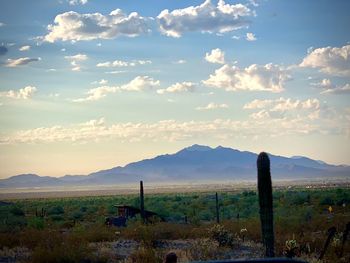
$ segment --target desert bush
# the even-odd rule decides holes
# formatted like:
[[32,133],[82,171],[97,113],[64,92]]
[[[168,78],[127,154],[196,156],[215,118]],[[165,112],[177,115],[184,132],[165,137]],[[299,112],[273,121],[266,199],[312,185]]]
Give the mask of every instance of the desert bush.
[[212,240],[208,239],[197,239],[193,244],[191,248],[186,252],[189,256],[190,260],[197,261],[202,261],[211,259],[212,260],[217,259],[218,249],[219,249],[218,244],[213,244]]
[[33,217],[29,219],[28,220],[28,227],[38,229],[44,229],[44,219],[41,217]]
[[84,216],[84,213],[80,211],[74,211],[69,217],[70,219],[75,220],[82,220]]
[[64,217],[60,215],[54,215],[50,216],[50,217],[52,221],[57,221],[55,222],[60,221],[64,221]]
[[20,245],[20,241],[18,233],[10,233],[12,232],[5,233],[1,233],[0,231],[0,247],[1,249],[6,248],[4,247],[11,248],[16,247]]
[[115,233],[115,228],[108,227],[104,225],[98,224],[92,224],[94,225],[89,225],[85,227],[75,227],[73,230],[72,234],[72,238],[79,239],[79,238],[87,242],[99,242],[112,241],[116,239],[117,237]]
[[34,249],[38,246],[43,246],[52,247],[63,242],[63,237],[59,232],[58,230],[52,230],[48,229],[40,230],[41,229],[28,228],[23,231],[18,235],[19,237],[20,245],[26,247],[30,249]]
[[94,262],[94,256],[91,249],[89,249],[86,243],[78,242],[80,243],[70,242],[62,242],[49,247],[40,245],[34,249],[32,254],[31,261],[37,263],[66,263],[87,262]]
[[20,208],[16,206],[14,206],[10,209],[10,213],[15,216],[25,216],[25,215],[24,211]]
[[211,238],[216,241],[218,242],[219,246],[227,246],[231,247],[234,245],[235,241],[234,235],[227,230],[223,225],[215,224],[217,225],[212,226],[208,231]]
[[325,197],[321,199],[319,204],[322,205],[334,205],[334,201],[332,197],[328,196]]
[[59,215],[64,214],[64,208],[61,206],[56,206],[49,208],[47,212],[48,215]]
[[163,258],[161,254],[154,249],[153,248],[145,247],[140,247],[140,248],[130,255],[129,259],[129,263],[130,261],[133,263],[159,263],[163,262]]
[[293,193],[289,199],[289,203],[290,205],[299,206],[310,202],[310,194],[306,192],[299,192],[297,193]]

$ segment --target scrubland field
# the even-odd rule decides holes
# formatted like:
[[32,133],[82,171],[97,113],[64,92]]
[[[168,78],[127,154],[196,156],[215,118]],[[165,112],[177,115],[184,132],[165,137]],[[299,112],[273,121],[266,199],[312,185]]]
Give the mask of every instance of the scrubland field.
[[[206,192],[202,191],[177,193],[149,193],[145,195],[145,208],[159,214],[165,221],[155,218],[145,226],[138,217],[128,221],[127,227],[121,228],[105,225],[105,217],[117,215],[114,205],[121,204],[139,207],[139,196],[135,193],[123,195],[35,198],[20,199],[3,201],[0,208],[0,262],[162,262],[166,254],[172,251],[178,255],[178,262],[188,262],[198,260],[263,257],[264,251],[262,246],[257,193],[254,189],[231,191],[224,190],[219,192],[220,224],[216,224],[215,192],[210,189]],[[312,262],[350,262],[350,243],[348,239],[343,246],[343,234],[350,219],[350,188],[338,185],[331,187],[280,187],[274,190],[275,249],[277,256],[297,257]],[[322,261],[318,259],[328,235],[328,229],[335,226],[336,231]]]

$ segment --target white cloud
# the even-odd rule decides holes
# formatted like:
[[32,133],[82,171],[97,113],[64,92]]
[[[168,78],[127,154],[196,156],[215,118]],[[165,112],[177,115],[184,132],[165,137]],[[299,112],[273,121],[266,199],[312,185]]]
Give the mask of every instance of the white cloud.
[[80,5],[78,4],[84,5],[89,2],[87,1],[89,0],[68,0],[68,3],[71,5]]
[[127,72],[125,71],[109,71],[104,73],[108,74],[119,74]]
[[0,22],[0,27],[2,27],[6,25],[5,23]]
[[252,33],[247,33],[246,36],[246,40],[249,41],[256,41],[257,40],[256,36]]
[[187,61],[183,59],[179,59],[181,60],[178,60],[172,63],[177,64],[183,64],[187,63]]
[[340,94],[338,95],[345,94],[350,94],[350,84],[344,84],[346,85],[334,87],[326,89],[325,90],[320,93],[322,94]]
[[5,91],[0,92],[0,97],[4,97],[14,99],[26,99],[24,100],[31,98],[33,95],[37,90],[37,88],[33,86],[27,86],[24,88],[20,89],[17,91],[13,90]]
[[300,118],[307,119],[311,121],[316,120],[320,120],[321,117],[325,118],[329,118],[330,115],[334,117],[333,110],[326,105],[325,103],[321,104],[319,100],[315,98],[303,100],[294,99],[290,98],[282,98],[271,100],[260,100],[256,99],[244,105],[242,109],[255,110],[259,111],[250,114],[250,118],[255,120],[276,119],[291,119],[291,120]]
[[323,79],[319,82],[315,83],[312,83],[310,84],[318,88],[321,88],[322,90],[320,94],[332,94],[337,95],[346,94],[350,94],[350,84],[346,84],[342,86],[339,86],[333,85],[330,79]]
[[273,101],[271,100],[262,100],[256,99],[250,102],[245,104],[243,108],[246,109],[261,109],[266,107],[272,104]]
[[26,51],[30,50],[31,46],[27,45],[21,47],[20,46],[19,51]]
[[245,104],[243,107],[245,109],[267,109],[270,111],[280,111],[282,112],[290,110],[298,110],[309,109],[316,110],[320,109],[320,103],[318,99],[308,99],[303,101],[299,100],[294,100],[290,98],[285,98],[281,97],[281,98],[273,100],[262,100],[256,99],[250,102]]
[[43,37],[43,41],[54,42],[58,40],[67,41],[75,41],[99,39],[113,39],[121,36],[134,37],[148,32],[147,18],[141,17],[138,13],[133,12],[126,16],[119,8],[106,15],[100,13],[82,14],[72,11],[67,12],[60,14],[55,17],[54,23],[48,26],[49,33]]
[[211,50],[211,52],[210,53],[206,53],[205,58],[205,60],[211,63],[225,64],[225,53],[221,50],[218,48],[215,49]]
[[240,36],[237,36],[235,35],[231,37],[232,39],[239,40],[240,38]]
[[165,89],[158,89],[157,92],[159,94],[172,93],[189,92],[193,92],[195,88],[195,84],[191,82],[183,82],[181,83],[176,83],[170,86]]
[[120,86],[103,86],[91,89],[87,92],[88,96],[84,98],[74,99],[73,102],[77,102],[96,101],[107,96],[107,94],[111,93],[115,93],[125,91],[141,91],[149,89],[152,89],[156,87],[160,84],[159,80],[155,80],[152,78],[148,76],[137,76],[132,80],[128,83]]
[[29,63],[34,62],[40,61],[41,60],[40,56],[39,58],[35,58],[23,57],[25,58],[11,59],[7,59],[7,61],[5,65],[7,67],[16,67],[29,64]]
[[155,80],[152,78],[148,76],[137,76],[137,77],[133,79],[133,80],[126,84],[121,86],[120,88],[121,90],[130,91],[140,91],[148,89],[151,89],[160,85],[160,81],[159,80]]
[[249,24],[247,17],[255,15],[247,6],[240,4],[233,4],[235,5],[225,4],[224,0],[219,0],[217,5],[212,4],[210,0],[207,0],[198,6],[192,6],[182,9],[177,9],[170,12],[166,9],[161,12],[157,17],[161,32],[166,35],[172,37],[181,37],[182,34],[186,32],[198,32],[221,33],[229,32],[235,30],[248,26]]
[[107,94],[111,93],[115,93],[121,90],[117,87],[109,86],[101,86],[101,87],[90,89],[87,93],[88,96],[85,98],[80,98],[72,100],[74,102],[78,102],[95,101],[100,100],[100,99],[105,97]]
[[284,88],[284,83],[290,78],[286,70],[279,66],[274,64],[258,65],[254,64],[244,69],[241,69],[235,66],[229,66],[227,63],[220,68],[216,70],[214,74],[211,74],[208,79],[203,81],[204,84],[212,87],[225,89],[227,91],[237,91],[241,90],[254,91],[258,91],[281,92]]
[[88,56],[85,54],[79,54],[81,53],[78,54],[69,56],[65,56],[65,60],[66,59],[74,61],[84,61],[88,59]]
[[81,66],[77,63],[84,61],[88,59],[88,56],[85,54],[80,54],[80,53],[78,54],[69,56],[65,56],[65,60],[66,59],[71,61],[71,66],[72,66],[71,70],[74,71],[79,71],[81,70]]
[[108,83],[108,81],[104,79],[99,80],[101,81],[94,81],[90,83],[94,85],[97,84],[104,85]]
[[320,82],[316,83],[311,83],[311,85],[312,85],[319,88],[328,89],[332,88],[333,86],[330,79],[322,79]]
[[217,104],[212,102],[207,105],[203,107],[197,107],[196,110],[208,110],[223,109],[228,108],[228,105],[226,104]]
[[252,6],[256,7],[260,5],[259,4],[257,0],[249,0],[249,2]]
[[132,67],[138,65],[152,64],[152,61],[150,60],[134,60],[129,62],[127,61],[116,60],[111,62],[110,61],[98,63],[96,66],[99,67]]
[[300,64],[301,68],[302,67],[318,68],[321,72],[333,75],[344,76],[350,76],[350,44],[342,47],[330,47],[318,48],[310,51]]

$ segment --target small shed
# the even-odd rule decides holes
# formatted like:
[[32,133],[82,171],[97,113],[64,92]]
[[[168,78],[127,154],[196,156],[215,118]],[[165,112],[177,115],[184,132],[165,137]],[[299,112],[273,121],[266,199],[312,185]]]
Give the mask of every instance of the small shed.
[[[129,218],[134,218],[136,215],[141,213],[141,211],[139,208],[127,205],[114,205],[117,209],[117,216],[115,217],[110,217],[106,218],[106,224],[108,225],[112,225],[120,227],[125,226],[126,226],[126,223]],[[165,220],[156,213],[151,211],[145,210],[145,217],[148,222],[152,217],[158,217],[163,221]]]
[[[117,206],[118,212],[118,216],[128,218],[132,218],[141,213],[141,211],[139,208],[127,205],[115,205],[116,208]],[[161,217],[156,213],[151,211],[145,210],[145,216],[147,220],[149,218],[153,216]]]

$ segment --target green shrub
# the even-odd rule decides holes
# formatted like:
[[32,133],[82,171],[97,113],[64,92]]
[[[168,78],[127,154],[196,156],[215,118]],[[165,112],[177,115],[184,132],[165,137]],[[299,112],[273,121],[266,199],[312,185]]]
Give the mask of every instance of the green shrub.
[[47,212],[48,215],[59,215],[64,214],[64,210],[62,206],[56,206],[49,208]]
[[85,214],[79,211],[76,211],[74,212],[70,215],[70,219],[76,220],[80,220],[83,219],[84,215]]
[[37,229],[44,229],[44,219],[40,217],[35,217],[28,219],[28,227],[34,228]]
[[321,198],[320,205],[334,205],[334,200],[329,196],[324,197],[322,200]]
[[10,213],[11,213],[15,216],[25,216],[25,214],[23,210],[16,206],[14,206],[10,209]]
[[60,215],[52,215],[50,218],[54,221],[63,221],[64,219],[64,217]]

